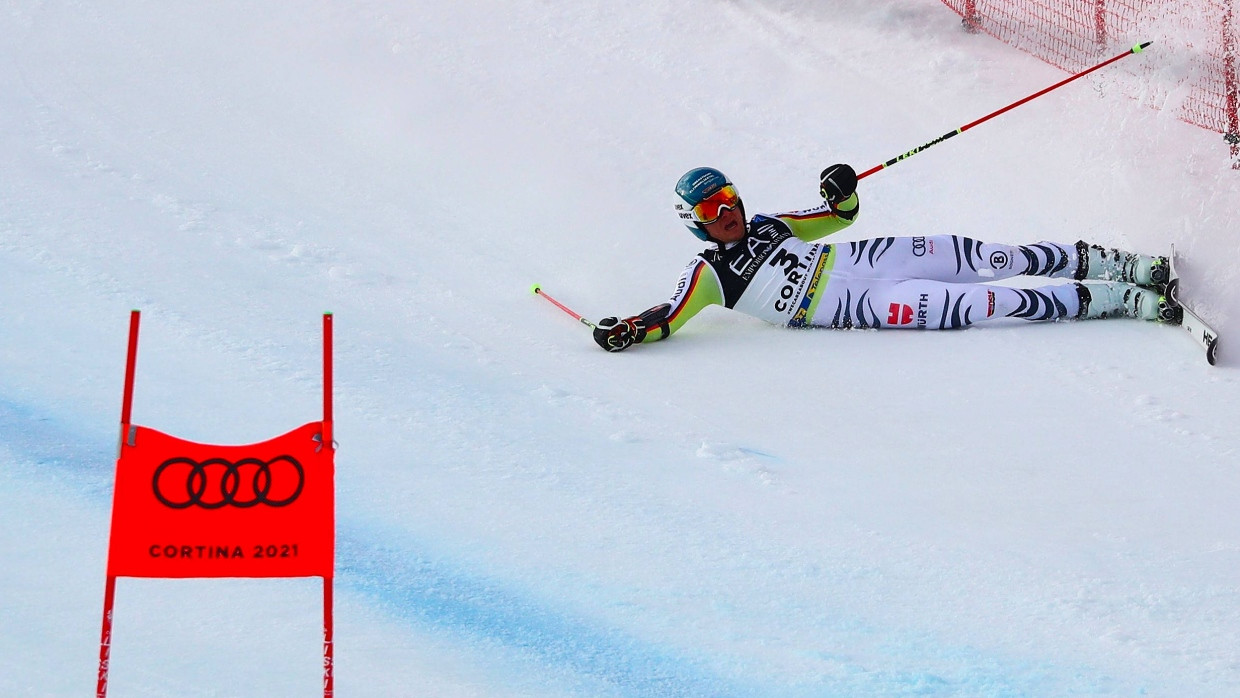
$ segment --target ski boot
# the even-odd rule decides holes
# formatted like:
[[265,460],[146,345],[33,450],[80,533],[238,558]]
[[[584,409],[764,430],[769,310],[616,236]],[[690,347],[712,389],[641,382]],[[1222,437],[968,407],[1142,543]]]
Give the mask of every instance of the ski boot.
[[1175,316],[1178,308],[1155,290],[1127,283],[1112,282],[1076,284],[1080,302],[1080,308],[1077,315],[1078,319],[1099,319],[1111,317],[1126,317],[1172,323],[1179,322]]
[[1076,243],[1078,255],[1078,267],[1075,277],[1077,281],[1086,279],[1121,282],[1156,289],[1161,294],[1165,292],[1170,276],[1170,265],[1167,257],[1154,257],[1127,252],[1112,248],[1108,249],[1080,241]]
[[1158,297],[1158,316],[1156,319],[1160,322],[1176,325],[1183,324],[1184,313],[1183,306],[1167,295],[1163,295]]

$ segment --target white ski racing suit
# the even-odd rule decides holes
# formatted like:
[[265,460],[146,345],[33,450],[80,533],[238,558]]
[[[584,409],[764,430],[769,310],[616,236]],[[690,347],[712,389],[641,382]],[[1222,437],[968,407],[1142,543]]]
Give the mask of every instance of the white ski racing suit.
[[667,338],[705,307],[718,304],[776,324],[794,327],[954,329],[1003,318],[1050,320],[1078,317],[1081,302],[1074,284],[1056,284],[1026,290],[985,283],[1024,274],[1073,280],[1078,273],[1079,258],[1076,244],[1044,242],[1021,246],[982,242],[961,236],[888,237],[835,244],[813,242],[848,226],[858,210],[856,194],[836,210],[826,207],[780,214],[758,214],[749,221],[746,236],[737,242],[703,251],[685,268],[670,300],[639,315],[647,331],[638,341],[651,342]]

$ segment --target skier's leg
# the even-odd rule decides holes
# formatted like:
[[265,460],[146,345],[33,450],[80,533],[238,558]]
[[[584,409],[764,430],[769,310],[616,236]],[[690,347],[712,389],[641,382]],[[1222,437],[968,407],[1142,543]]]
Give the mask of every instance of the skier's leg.
[[1071,244],[1044,241],[1019,247],[1027,262],[1025,274],[1077,280],[1104,280],[1164,289],[1169,277],[1169,263],[1166,257],[1154,257],[1091,244],[1081,241]]
[[821,295],[808,325],[824,327],[891,327],[914,330],[953,330],[1004,317],[1015,317],[1022,320],[1051,320],[1072,319],[1081,315],[1081,294],[1077,284],[1057,284],[1035,289],[1015,289],[985,284],[952,284],[926,279],[898,281],[832,275],[819,291]]
[[921,278],[956,283],[975,283],[1026,275],[1063,279],[1116,281],[1161,289],[1165,288],[1169,273],[1168,258],[1136,254],[1084,242],[1064,243],[1045,241],[1024,245],[1011,245],[985,242],[961,236],[940,235],[920,237],[893,237],[864,240],[836,245],[837,260],[833,271],[844,275],[891,280]]
[[888,310],[885,327],[924,329],[955,329],[1004,318],[1014,318],[1032,321],[1071,319],[1080,316],[1080,294],[1076,284],[1061,284],[1029,289],[1021,289],[981,284],[953,284],[922,280],[912,280],[893,285],[884,296]]
[[821,290],[822,296],[809,323],[815,326],[847,328],[955,329],[1002,318],[1014,318],[1033,321],[1069,319],[1081,316],[1081,293],[1077,284],[1060,284],[1031,289],[1020,289],[982,284],[957,284],[921,279],[893,281],[832,276]]
[[955,283],[978,283],[1024,275],[1033,275],[1069,279],[1074,278],[1078,264],[1077,245],[1045,242],[1022,246],[983,242],[972,238],[948,235],[919,237],[893,237],[864,240],[836,245],[836,260],[832,270],[833,275],[889,280],[924,279]]

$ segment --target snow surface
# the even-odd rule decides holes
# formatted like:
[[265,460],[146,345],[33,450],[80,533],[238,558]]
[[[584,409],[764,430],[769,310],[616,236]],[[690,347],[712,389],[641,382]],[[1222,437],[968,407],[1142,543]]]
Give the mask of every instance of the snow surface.
[[[580,325],[527,292],[532,282],[590,317],[635,313],[664,300],[698,244],[670,215],[671,185],[690,166],[717,165],[736,180],[752,213],[812,206],[820,167],[841,160],[865,169],[1064,77],[1053,68],[988,38],[962,33],[958,17],[936,0],[658,0],[503,3],[364,0],[297,3],[11,0],[0,8],[0,583],[0,695],[86,695],[94,684],[128,310],[144,311],[134,421],[189,439],[232,444],[262,440],[319,416],[319,313],[334,311],[337,337],[338,537],[335,674],[339,696],[1232,696],[1240,694],[1240,385],[1232,353],[1211,369],[1184,332],[1130,320],[1009,327],[942,333],[790,331],[714,308],[669,341],[614,356],[598,350]],[[1113,89],[1127,74],[1117,67],[1062,89],[862,182],[863,213],[848,237],[952,233],[1011,243],[1084,239],[1152,252],[1181,247],[1188,294],[1228,338],[1240,320],[1234,238],[1240,183],[1220,139]],[[120,580],[110,689],[113,696],[308,696],[320,690],[318,580]],[[1157,47],[1129,61],[1160,61]]]

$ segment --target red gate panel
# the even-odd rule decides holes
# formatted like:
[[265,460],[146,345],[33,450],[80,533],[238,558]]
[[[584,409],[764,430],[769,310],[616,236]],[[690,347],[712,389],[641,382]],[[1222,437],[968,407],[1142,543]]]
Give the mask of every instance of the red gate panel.
[[334,521],[333,450],[322,445],[323,423],[314,421],[266,442],[239,446],[206,445],[183,440],[146,427],[132,426],[122,446],[116,472],[108,575],[139,577],[268,577],[333,576]]

